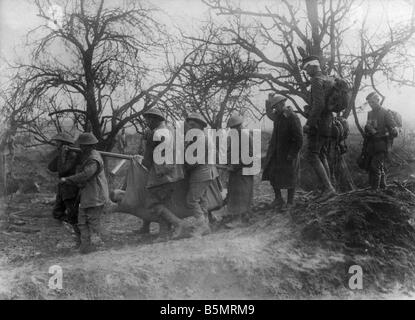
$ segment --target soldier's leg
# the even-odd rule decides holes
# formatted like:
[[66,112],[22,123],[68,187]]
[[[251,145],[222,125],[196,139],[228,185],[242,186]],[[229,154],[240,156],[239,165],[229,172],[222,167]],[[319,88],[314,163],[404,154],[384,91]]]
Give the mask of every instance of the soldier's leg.
[[384,153],[376,153],[371,159],[370,165],[370,169],[369,167],[371,177],[370,179],[371,186],[370,184],[371,189],[376,190],[379,188],[382,173]]
[[87,216],[89,228],[91,236],[91,243],[94,245],[102,245],[101,232],[101,218],[103,211],[104,207],[102,204],[101,206],[93,207],[87,209]]
[[78,227],[80,232],[81,244],[79,249],[82,254],[88,253],[90,250],[91,245],[90,232],[88,224],[87,213],[85,208],[81,208],[79,209],[78,220]]
[[308,147],[306,157],[318,177],[322,183],[325,191],[322,197],[324,198],[329,197],[335,194],[335,190],[331,183],[325,167],[320,157],[325,153],[321,151],[325,147],[326,139],[317,135],[308,135]]
[[143,220],[140,229],[138,229],[136,233],[139,234],[149,234],[150,232],[150,227],[151,221],[145,220]]
[[294,198],[295,192],[295,188],[291,188],[287,190],[288,195],[287,198],[287,204],[292,205],[294,204]]
[[282,197],[281,189],[277,186],[275,179],[271,179],[271,185],[273,189],[274,193],[274,199],[272,203],[271,201],[270,207],[275,208],[273,207],[279,208],[283,206],[284,202],[283,198]]
[[207,208],[208,206],[206,196],[207,198],[207,190],[211,181],[207,181],[197,182],[193,182],[189,184],[189,189],[186,196],[186,205],[188,209],[192,212],[192,214],[196,220],[196,227],[194,231],[194,235],[202,235],[206,234],[210,232],[209,224],[207,218]]
[[382,162],[381,167],[380,187],[382,189],[386,189],[388,185],[387,185],[385,169],[386,154],[383,154]]
[[149,189],[150,193],[148,201],[148,207],[157,218],[165,221],[167,225],[173,225],[175,229],[172,238],[175,239],[183,237],[189,232],[189,227],[183,220],[179,218],[164,205],[170,200],[170,198],[174,191],[174,186],[170,185],[165,185],[158,187]]
[[52,212],[53,218],[57,219],[57,220],[61,221],[64,219],[65,213],[65,205],[63,200],[61,196],[61,193],[58,188],[56,195],[54,206]]
[[72,226],[75,236],[76,246],[79,246],[81,243],[81,234],[78,225],[78,217],[79,201],[76,200],[78,199],[67,199],[69,200],[65,200],[65,204],[66,210],[65,209],[66,215],[66,219],[71,226]]
[[328,155],[329,157],[328,150],[329,152],[328,148],[327,143],[324,143],[321,148],[319,156],[328,177],[329,181],[331,181],[330,172],[330,168],[328,160]]
[[210,182],[211,181],[205,181],[201,182],[193,182],[189,184],[189,188],[186,197],[186,206],[192,213],[193,217],[198,217],[203,216],[204,212],[201,205],[202,199],[205,194]]

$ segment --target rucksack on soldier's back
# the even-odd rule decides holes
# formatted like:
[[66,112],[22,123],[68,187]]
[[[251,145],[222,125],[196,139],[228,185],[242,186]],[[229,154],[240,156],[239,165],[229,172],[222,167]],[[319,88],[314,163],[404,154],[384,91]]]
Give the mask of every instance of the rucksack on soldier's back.
[[349,84],[343,79],[338,77],[327,76],[324,83],[325,101],[325,105],[328,110],[332,112],[338,113],[346,109],[349,103],[350,97],[350,92],[351,92]]
[[386,110],[391,114],[393,121],[394,119],[395,124],[398,128],[402,128],[402,116],[396,111],[389,109]]

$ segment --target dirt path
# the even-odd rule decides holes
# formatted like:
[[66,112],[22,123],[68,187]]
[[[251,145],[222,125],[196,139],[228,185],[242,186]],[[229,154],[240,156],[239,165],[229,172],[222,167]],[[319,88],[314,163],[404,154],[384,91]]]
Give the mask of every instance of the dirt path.
[[[369,288],[362,291],[350,291],[347,286],[349,277],[348,270],[350,262],[343,254],[299,241],[300,235],[288,214],[277,214],[264,210],[256,212],[254,222],[248,226],[232,230],[220,230],[206,237],[163,242],[154,237],[140,237],[133,232],[139,225],[139,220],[131,216],[119,214],[107,214],[103,220],[105,247],[99,251],[88,255],[79,255],[72,247],[71,234],[50,217],[50,203],[40,201],[29,197],[15,199],[14,208],[24,207],[32,209],[16,215],[16,219],[24,221],[23,227],[39,232],[0,232],[0,298],[7,299],[170,299],[231,299],[354,298],[412,298],[398,287],[395,292],[378,292]],[[48,289],[48,282],[51,275],[47,272],[52,265],[59,265],[63,271],[63,289],[58,291]]]
[[[294,274],[327,267],[323,253],[315,253],[313,259],[291,247],[292,243],[288,234],[285,219],[281,218],[280,228],[276,229],[274,235],[264,232],[257,232],[253,229],[242,229],[214,234],[197,239],[188,239],[127,247],[102,251],[83,256],[76,253],[58,258],[40,258],[13,268],[7,267],[4,263],[0,278],[1,294],[7,298],[64,298],[88,299],[101,298],[107,299],[122,298],[145,299],[261,299],[302,297],[302,285]],[[48,289],[48,268],[54,264],[62,267],[64,276],[63,289],[59,292]],[[278,250],[271,255],[270,250],[277,246]]]

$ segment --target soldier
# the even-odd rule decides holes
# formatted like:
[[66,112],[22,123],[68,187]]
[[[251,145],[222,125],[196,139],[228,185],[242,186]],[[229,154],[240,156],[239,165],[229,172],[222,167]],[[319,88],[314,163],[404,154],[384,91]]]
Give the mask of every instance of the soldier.
[[[70,223],[75,233],[76,239],[76,245],[78,248],[81,242],[79,229],[77,225],[78,222],[79,190],[76,185],[66,184],[61,184],[59,183],[57,187],[56,198],[52,214],[55,219]],[[57,172],[59,179],[75,174],[77,165],[79,164],[79,155],[74,151],[68,150],[68,146],[72,146],[74,142],[73,138],[67,133],[59,133],[50,140],[55,143],[57,150],[57,154],[49,164],[48,169],[52,172]]]
[[[81,160],[76,174],[66,177],[61,178],[60,182],[63,184],[72,184],[77,185],[80,189],[80,200],[78,224],[81,234],[81,239],[80,252],[83,254],[91,252],[95,249],[94,244],[100,242],[100,218],[103,212],[104,206],[108,201],[109,197],[108,190],[108,185],[104,170],[104,163],[100,153],[94,149],[99,140],[91,133],[85,132],[80,135],[77,140],[81,150]],[[95,237],[97,241],[91,241],[91,237]]]
[[367,123],[365,127],[365,133],[367,141],[366,147],[369,158],[369,166],[368,170],[369,174],[369,184],[372,189],[377,190],[379,187],[383,189],[387,187],[385,171],[385,161],[392,146],[393,138],[397,137],[398,133],[395,122],[390,112],[382,107],[380,104],[380,98],[374,91],[366,97],[366,99],[372,110],[368,112]]
[[299,153],[303,143],[303,139],[301,123],[298,117],[289,106],[284,105],[287,98],[281,96],[275,96],[269,98],[266,102],[266,115],[273,121],[274,126],[272,135],[267,153],[265,165],[262,178],[264,181],[269,180],[274,190],[275,196],[275,200],[271,203],[271,207],[282,208],[284,201],[281,193],[281,189],[288,189],[287,207],[291,207],[294,203],[294,194],[297,181],[299,165]]
[[[242,163],[241,156],[241,147],[247,147],[242,145],[242,135],[248,133],[242,131],[243,125],[243,118],[240,116],[235,114],[230,117],[227,124],[228,128],[237,130],[239,135],[239,144],[240,148],[239,153],[239,160],[238,164],[230,164],[229,174],[228,191],[226,202],[228,210],[231,218],[236,216],[238,220],[234,223],[227,224],[228,227],[234,227],[250,219],[251,207],[253,196],[253,175],[242,175],[242,168],[250,166]],[[252,136],[249,134],[249,154],[252,154],[253,144]],[[227,151],[231,151],[230,147]]]
[[[208,139],[205,135],[205,163],[199,164],[200,163],[192,164],[186,163],[185,167],[189,183],[189,187],[186,198],[186,207],[193,212],[193,216],[196,218],[197,224],[196,234],[204,235],[210,232],[209,224],[207,219],[208,215],[207,190],[211,182],[219,176],[215,165],[208,164]],[[196,129],[203,131],[206,127],[207,123],[203,117],[198,113],[192,113],[186,118],[185,125],[185,131]],[[187,147],[191,142],[188,142],[185,147]]]
[[304,59],[302,67],[311,78],[311,104],[309,108],[309,113],[307,121],[303,131],[307,134],[308,143],[307,150],[307,158],[323,186],[323,192],[320,199],[325,200],[337,194],[330,180],[330,171],[327,157],[329,140],[331,136],[333,115],[326,107],[325,102],[325,95],[324,84],[326,77],[322,74],[318,57],[311,56]]
[[125,128],[122,128],[122,129],[121,133],[116,136],[116,141],[117,147],[120,153],[124,154],[126,150],[127,146],[127,141],[125,132]]
[[[167,129],[171,135],[174,142],[174,129],[166,124],[166,119],[160,110],[153,108],[144,113],[145,120],[150,130],[147,135],[144,157],[142,163],[149,171],[149,174],[146,187],[149,189],[150,196],[147,202],[147,206],[156,216],[160,218],[160,222],[161,234],[172,224],[175,228],[172,238],[177,239],[187,236],[190,228],[186,223],[167,208],[166,204],[170,201],[177,182],[184,179],[184,170],[183,165],[173,164],[158,164],[154,162],[153,157],[154,149],[161,143],[158,130],[163,129]],[[148,226],[143,227],[148,229]]]

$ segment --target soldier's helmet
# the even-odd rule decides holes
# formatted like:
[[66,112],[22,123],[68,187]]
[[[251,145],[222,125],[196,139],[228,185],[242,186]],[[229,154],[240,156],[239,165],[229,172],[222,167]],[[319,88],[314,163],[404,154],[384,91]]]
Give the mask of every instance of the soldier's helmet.
[[302,60],[302,64],[301,68],[304,69],[307,63],[308,64],[310,62],[315,61],[319,63],[320,65],[320,60],[318,56],[312,55],[311,55],[303,59]]
[[65,132],[61,132],[52,137],[51,141],[58,141],[65,142],[69,144],[74,144],[75,141],[73,137],[69,134]]
[[372,92],[368,94],[366,98],[366,100],[374,99],[375,100],[380,100],[379,96],[376,92]]
[[151,108],[143,113],[143,116],[146,117],[157,117],[163,120],[166,120],[165,116],[163,114],[160,109],[156,108]]
[[233,114],[229,119],[227,123],[227,127],[232,128],[241,125],[243,122],[243,117],[237,114]]
[[98,143],[98,139],[91,133],[89,132],[85,132],[81,134],[80,134],[77,140],[77,143],[80,145],[94,145]]
[[200,123],[205,127],[207,126],[207,122],[206,121],[201,114],[197,113],[198,112],[194,112],[192,113],[191,113],[187,116],[186,121],[191,120],[192,120],[196,121]]
[[273,96],[268,99],[271,107],[273,107],[277,104],[283,101],[286,101],[287,99],[286,97],[279,95],[275,95],[277,96]]

